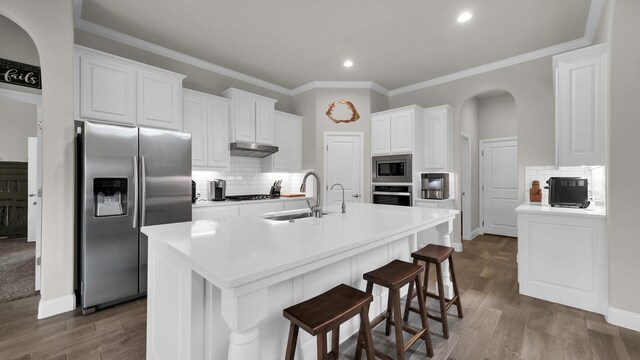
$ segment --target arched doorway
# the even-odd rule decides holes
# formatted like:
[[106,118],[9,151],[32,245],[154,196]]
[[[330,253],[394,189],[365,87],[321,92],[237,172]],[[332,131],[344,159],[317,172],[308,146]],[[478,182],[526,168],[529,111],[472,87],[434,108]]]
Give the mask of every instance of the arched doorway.
[[[515,207],[518,201],[517,136],[517,126],[518,114],[514,97],[506,90],[490,90],[472,95],[462,104],[460,116],[460,136],[462,211],[462,239],[469,240],[483,233],[486,228],[499,234],[514,236],[516,223]],[[497,153],[500,159],[490,159],[482,154],[482,146],[489,146],[489,144],[501,147]],[[499,184],[500,190],[492,195],[491,190],[487,183],[487,175],[490,182]],[[486,220],[499,227],[490,227]],[[487,161],[491,161],[494,166],[487,166]],[[508,229],[503,234],[501,228]]]
[[[38,195],[42,187],[41,154],[42,135],[41,126],[42,103],[41,90],[12,84],[0,83],[0,129],[0,206],[0,290],[0,303],[35,294],[40,287],[41,217],[41,199]],[[17,62],[36,66],[40,65],[39,53],[31,37],[18,25],[0,14],[0,31],[3,35],[3,45],[0,49],[0,58]]]

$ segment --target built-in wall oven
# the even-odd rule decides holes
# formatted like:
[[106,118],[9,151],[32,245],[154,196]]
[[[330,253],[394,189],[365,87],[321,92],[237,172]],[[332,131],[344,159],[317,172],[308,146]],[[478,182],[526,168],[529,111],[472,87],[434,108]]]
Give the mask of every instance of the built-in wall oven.
[[372,156],[372,183],[412,183],[412,154],[404,154],[402,155]]
[[403,206],[412,206],[412,186],[409,182],[408,184],[397,184],[373,185],[372,198],[372,202],[375,204],[379,204]]

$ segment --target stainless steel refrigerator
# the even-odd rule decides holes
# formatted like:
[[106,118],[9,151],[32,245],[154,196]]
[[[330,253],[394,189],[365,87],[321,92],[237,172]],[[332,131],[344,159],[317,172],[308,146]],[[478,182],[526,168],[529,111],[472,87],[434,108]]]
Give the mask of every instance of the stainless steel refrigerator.
[[191,221],[191,135],[172,131],[137,127],[130,127],[87,122],[76,122],[77,158],[77,193],[78,283],[78,296],[83,311],[87,312],[144,295],[147,287],[147,238],[139,231],[142,226]]

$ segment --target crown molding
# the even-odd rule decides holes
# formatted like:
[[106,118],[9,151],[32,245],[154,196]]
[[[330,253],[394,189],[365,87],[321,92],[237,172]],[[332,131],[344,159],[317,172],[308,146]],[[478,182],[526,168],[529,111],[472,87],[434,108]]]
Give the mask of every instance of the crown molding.
[[81,18],[83,0],[73,0],[75,28],[166,57],[254,85],[280,93],[284,95],[294,96],[316,88],[369,88],[383,95],[390,97],[464,78],[553,55],[591,45],[600,20],[605,0],[591,0],[584,36],[578,39],[476,67],[391,90],[387,89],[372,81],[313,81],[293,89],[289,89],[200,59],[122,33],[88,21]]
[[12,90],[3,88],[0,88],[0,97],[16,101],[38,105],[42,105],[42,96],[38,94]]
[[324,88],[355,89],[370,89],[380,93],[381,95],[389,96],[389,90],[374,82],[370,81],[313,81],[296,88],[295,88],[290,91],[291,97],[308,91],[313,89]]
[[388,91],[390,97],[438,85],[452,81],[476,75],[495,70],[507,67],[525,62],[573,50],[590,45],[591,42],[583,38],[579,39],[538,50],[473,68],[425,81]]

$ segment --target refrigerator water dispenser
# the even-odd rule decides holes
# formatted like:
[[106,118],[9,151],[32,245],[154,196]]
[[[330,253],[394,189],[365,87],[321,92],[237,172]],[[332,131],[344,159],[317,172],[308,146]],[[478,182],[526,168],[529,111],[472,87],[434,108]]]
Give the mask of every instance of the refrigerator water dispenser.
[[95,178],[93,181],[95,208],[95,216],[98,217],[126,215],[127,203],[127,178]]

